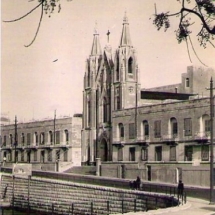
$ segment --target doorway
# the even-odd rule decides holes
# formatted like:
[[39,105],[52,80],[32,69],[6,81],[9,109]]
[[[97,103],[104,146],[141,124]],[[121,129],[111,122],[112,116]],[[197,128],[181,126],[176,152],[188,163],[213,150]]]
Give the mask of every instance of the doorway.
[[151,181],[151,166],[147,166],[147,180],[150,181]]
[[104,139],[102,139],[100,146],[100,155],[101,161],[107,161],[108,159],[108,152],[107,141]]

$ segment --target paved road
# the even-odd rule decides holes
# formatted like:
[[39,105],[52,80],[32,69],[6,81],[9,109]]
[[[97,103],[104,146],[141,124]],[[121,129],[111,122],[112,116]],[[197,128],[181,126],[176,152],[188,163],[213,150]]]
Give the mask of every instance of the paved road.
[[[188,197],[187,199],[187,203],[183,205],[181,205],[177,207],[168,208],[164,209],[153,210],[146,212],[132,212],[124,214],[125,215],[159,215],[157,214],[166,215],[215,215],[215,205],[210,205],[209,202],[204,200],[193,198]],[[121,214],[116,214],[119,215]]]

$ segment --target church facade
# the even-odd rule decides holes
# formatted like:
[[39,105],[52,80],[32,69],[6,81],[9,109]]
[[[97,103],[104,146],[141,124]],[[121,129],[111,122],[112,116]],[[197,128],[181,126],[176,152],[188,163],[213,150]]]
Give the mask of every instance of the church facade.
[[119,45],[113,57],[111,47],[108,43],[102,51],[97,30],[95,30],[93,37],[93,43],[90,55],[86,62],[86,67],[84,79],[83,102],[82,145],[82,165],[90,165],[95,164],[97,158],[100,158],[102,162],[101,171],[102,176],[126,178],[134,178],[138,175],[145,180],[161,181],[174,183],[183,178],[184,182],[187,184],[208,186],[209,181],[210,147],[211,122],[209,90],[205,89],[210,86],[210,81],[215,79],[215,74],[214,69],[188,66],[186,72],[181,74],[181,82],[176,84],[147,89],[141,89],[140,82],[140,72],[138,66],[136,51],[132,44],[129,32],[129,23],[126,15],[123,20],[122,31]]
[[132,45],[129,33],[129,25],[127,17],[125,15],[123,22],[123,27],[119,46],[113,59],[112,54],[112,50],[110,44],[106,45],[103,52],[102,51],[99,40],[99,35],[96,28],[94,35],[92,49],[89,57],[86,63],[86,70],[84,78],[83,103],[83,117],[82,144],[82,163],[94,163],[96,157],[100,157],[102,161],[111,161],[112,159],[112,113],[115,111],[127,108],[134,107],[139,99],[136,95],[140,95],[140,84],[138,78],[138,66],[135,48]]

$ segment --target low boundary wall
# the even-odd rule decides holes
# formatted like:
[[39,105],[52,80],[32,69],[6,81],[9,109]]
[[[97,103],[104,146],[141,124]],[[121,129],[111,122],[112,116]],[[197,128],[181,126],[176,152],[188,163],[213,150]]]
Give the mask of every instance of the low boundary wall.
[[173,206],[176,206],[178,203],[177,199],[172,196],[168,196],[160,194],[154,194],[141,191],[107,187],[83,184],[59,179],[58,180],[47,178],[36,177],[34,176],[29,179],[14,177],[10,174],[2,173],[1,179],[1,193],[3,193],[6,185],[8,186],[6,195],[8,200],[16,207],[49,212],[53,212],[57,214],[65,214],[70,213],[73,209],[74,214],[78,213],[83,214],[87,213],[92,214],[103,214],[124,213],[132,211],[146,211],[151,209],[162,208]]
[[[33,171],[32,173],[34,177],[35,176],[43,178],[57,179],[62,180],[81,183],[111,187],[127,189],[129,188],[129,179],[112,178],[108,177],[96,176],[85,175],[73,174],[66,173],[50,172],[37,171]],[[169,184],[169,183],[142,181],[142,190],[145,191],[150,192],[163,193],[172,195],[174,192],[174,188],[176,191],[177,185],[178,184]],[[210,187],[190,186],[185,184],[185,188],[186,194],[187,196],[200,198],[204,199],[209,200],[210,196]],[[2,172],[8,173],[12,172],[11,168],[2,168]]]

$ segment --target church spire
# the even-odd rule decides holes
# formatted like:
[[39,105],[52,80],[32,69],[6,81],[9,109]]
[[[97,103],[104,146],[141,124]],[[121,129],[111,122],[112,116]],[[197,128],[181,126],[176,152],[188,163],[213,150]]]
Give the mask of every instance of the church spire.
[[125,15],[123,21],[123,28],[120,42],[120,46],[132,46],[131,40],[130,38],[129,25],[127,15],[125,11]]
[[91,53],[91,55],[101,55],[102,51],[101,53],[101,48],[99,40],[99,34],[97,28],[97,23],[96,23],[94,31],[94,36],[92,48]]

